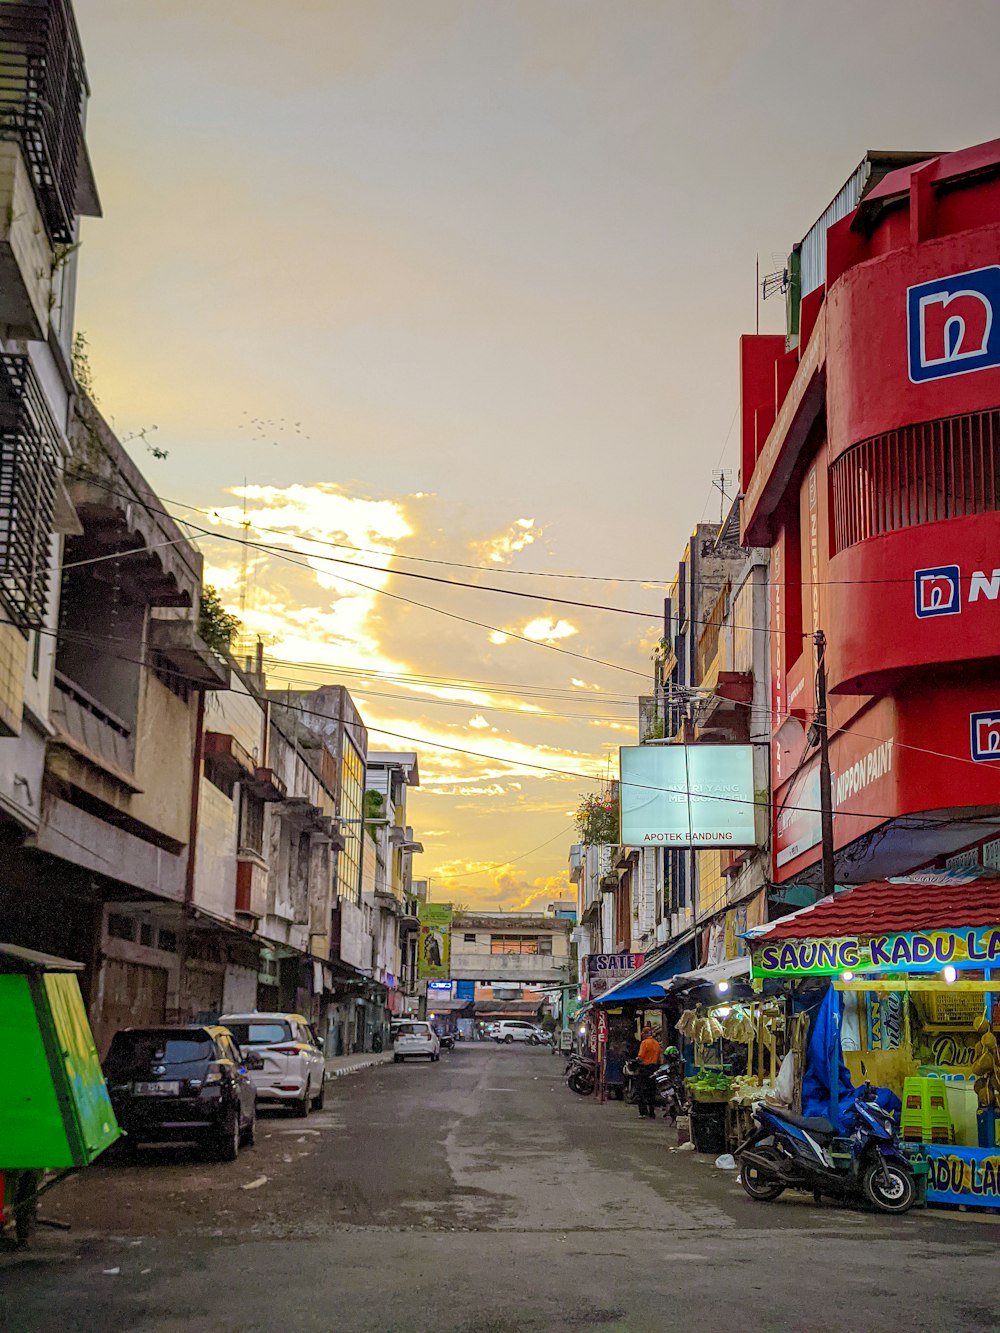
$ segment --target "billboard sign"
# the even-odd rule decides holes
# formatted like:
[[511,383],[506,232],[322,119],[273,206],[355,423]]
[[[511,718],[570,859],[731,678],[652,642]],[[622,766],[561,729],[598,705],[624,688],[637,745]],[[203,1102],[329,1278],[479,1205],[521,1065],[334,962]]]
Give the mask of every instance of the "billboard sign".
[[450,956],[452,913],[452,905],[420,902],[418,914],[419,927],[418,976],[419,980],[440,981],[450,980]]
[[588,998],[593,1000],[598,998],[627,978],[644,963],[645,954],[632,953],[616,953],[612,954],[589,954],[586,961]]
[[621,837],[623,845],[636,846],[662,845],[677,848],[744,848],[756,846],[753,746],[747,745],[673,744],[620,748],[621,779]]

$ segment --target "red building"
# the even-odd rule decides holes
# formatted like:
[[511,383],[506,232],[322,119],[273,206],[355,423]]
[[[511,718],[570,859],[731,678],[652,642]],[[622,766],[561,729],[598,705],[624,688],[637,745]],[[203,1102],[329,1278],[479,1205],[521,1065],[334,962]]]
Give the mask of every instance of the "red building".
[[984,865],[1000,859],[1000,140],[962,151],[938,155],[870,154],[789,260],[788,335],[745,337],[741,345],[743,542],[771,548],[773,871],[775,882],[817,882],[820,855],[818,755],[806,732],[815,711],[816,629],[826,633],[837,882],[857,882],[901,873],[975,847]]

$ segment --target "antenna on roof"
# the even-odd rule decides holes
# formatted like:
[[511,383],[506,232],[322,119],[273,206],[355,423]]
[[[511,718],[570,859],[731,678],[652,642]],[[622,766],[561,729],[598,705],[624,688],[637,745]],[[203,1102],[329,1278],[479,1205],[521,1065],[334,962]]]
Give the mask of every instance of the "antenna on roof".
[[714,470],[712,484],[720,493],[720,516],[719,521],[720,525],[724,522],[725,514],[725,503],[732,500],[726,489],[731,479],[731,474],[725,469]]

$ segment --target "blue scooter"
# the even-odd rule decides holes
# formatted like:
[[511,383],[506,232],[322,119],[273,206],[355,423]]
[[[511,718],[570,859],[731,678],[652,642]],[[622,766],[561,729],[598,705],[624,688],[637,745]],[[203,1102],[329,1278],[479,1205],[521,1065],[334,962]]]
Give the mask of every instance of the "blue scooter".
[[788,1188],[811,1192],[818,1203],[823,1195],[851,1201],[867,1200],[878,1212],[904,1214],[916,1201],[916,1185],[911,1162],[899,1146],[899,1132],[891,1113],[877,1104],[873,1087],[867,1082],[858,1091],[853,1104],[851,1135],[841,1138],[829,1120],[821,1117],[803,1117],[783,1109],[760,1103],[754,1108],[755,1130],[736,1152],[742,1187],[753,1200],[774,1201]]

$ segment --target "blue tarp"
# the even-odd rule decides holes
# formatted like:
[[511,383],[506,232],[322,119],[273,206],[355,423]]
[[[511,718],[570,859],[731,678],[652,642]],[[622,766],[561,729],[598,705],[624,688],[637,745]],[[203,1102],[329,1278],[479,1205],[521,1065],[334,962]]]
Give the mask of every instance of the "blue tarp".
[[855,1094],[850,1074],[843,1059],[840,1036],[841,1018],[840,993],[830,986],[816,1013],[808,1046],[802,1089],[802,1116],[828,1117],[841,1133],[849,1132],[849,1113],[853,1104]]
[[623,1001],[650,1000],[662,1000],[666,996],[663,988],[655,983],[668,980],[688,970],[690,966],[690,949],[686,945],[664,961],[655,960],[638,969],[634,977],[620,984],[605,994],[594,999],[595,1004],[616,1004]]

